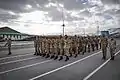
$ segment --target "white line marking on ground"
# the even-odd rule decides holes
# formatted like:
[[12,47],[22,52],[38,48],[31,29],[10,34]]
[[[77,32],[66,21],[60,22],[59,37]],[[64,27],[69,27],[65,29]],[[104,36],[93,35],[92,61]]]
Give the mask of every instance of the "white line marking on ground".
[[25,66],[16,68],[9,70],[1,72],[0,73],[1,74],[8,73],[9,72],[18,70],[30,67],[41,64],[52,61],[53,60],[48,60],[41,62],[30,65]]
[[20,57],[30,55],[34,55],[32,54],[24,54],[20,55],[12,56],[8,57],[0,58],[0,60],[11,58]]
[[70,66],[77,63],[82,61],[86,59],[96,55],[100,53],[101,51],[98,52],[93,54],[83,58],[78,60],[71,63],[58,68],[51,71],[45,73],[37,76],[33,78],[29,79],[30,80],[35,80],[36,79],[44,76],[52,73],[62,69]]
[[12,61],[1,63],[0,64],[0,65],[11,64],[9,63],[21,62],[22,61],[34,59],[39,57],[41,56],[34,56],[36,57],[32,57],[24,59],[23,59]]
[[[111,58],[109,58],[109,59],[102,64],[102,65],[97,68],[87,76],[82,80],[87,80],[99,70],[103,67],[109,62]],[[120,49],[115,55],[115,56],[120,53]]]

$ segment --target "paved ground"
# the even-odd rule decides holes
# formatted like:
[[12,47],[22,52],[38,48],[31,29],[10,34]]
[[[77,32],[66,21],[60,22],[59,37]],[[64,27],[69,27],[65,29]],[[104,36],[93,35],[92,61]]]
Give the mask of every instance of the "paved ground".
[[[56,60],[48,59],[38,56],[34,56],[33,54],[34,52],[34,48],[28,48],[22,49],[12,50],[13,54],[9,56],[7,56],[7,51],[0,51],[0,80],[120,80],[120,69],[119,71],[120,65],[120,46],[118,46],[116,52],[117,54],[114,61],[110,61],[109,58],[110,56],[108,51],[107,60],[101,60],[102,54],[99,49],[99,51],[97,51],[89,53],[85,53],[85,55],[80,55],[76,58],[71,57],[69,61],[65,62],[64,60],[60,61]],[[118,42],[119,44],[119,41]]]

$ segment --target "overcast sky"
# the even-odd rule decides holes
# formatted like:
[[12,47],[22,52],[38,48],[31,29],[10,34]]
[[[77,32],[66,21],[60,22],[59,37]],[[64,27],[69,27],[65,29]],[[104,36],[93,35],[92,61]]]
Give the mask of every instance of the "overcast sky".
[[65,33],[68,34],[83,34],[84,30],[87,33],[95,33],[97,29],[98,24],[100,29],[101,30],[105,30],[110,28],[119,27],[120,23],[120,0],[0,0],[0,27],[7,26],[24,33],[33,34],[38,34],[42,35],[51,34],[62,34],[62,21],[64,17],[65,23]]

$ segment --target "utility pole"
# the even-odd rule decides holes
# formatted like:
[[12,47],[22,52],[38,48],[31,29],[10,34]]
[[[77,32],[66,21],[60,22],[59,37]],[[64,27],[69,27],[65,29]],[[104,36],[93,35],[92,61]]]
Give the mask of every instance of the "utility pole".
[[62,33],[64,37],[65,32],[65,28],[63,27],[65,27],[64,20],[64,16],[63,7],[62,9],[62,18],[63,24],[62,25],[63,29],[63,33]]

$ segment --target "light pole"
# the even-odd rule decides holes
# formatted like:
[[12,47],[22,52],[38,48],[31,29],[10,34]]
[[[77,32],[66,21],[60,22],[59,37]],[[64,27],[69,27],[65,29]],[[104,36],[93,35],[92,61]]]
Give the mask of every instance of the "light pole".
[[62,9],[62,18],[63,24],[62,25],[63,29],[63,33],[62,33],[64,37],[65,31],[65,27],[64,29],[65,25],[64,22],[64,18],[63,7]]

